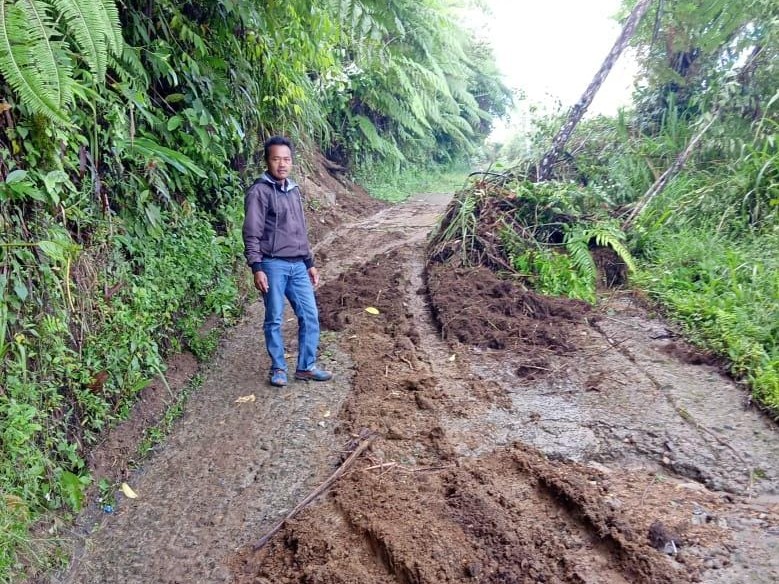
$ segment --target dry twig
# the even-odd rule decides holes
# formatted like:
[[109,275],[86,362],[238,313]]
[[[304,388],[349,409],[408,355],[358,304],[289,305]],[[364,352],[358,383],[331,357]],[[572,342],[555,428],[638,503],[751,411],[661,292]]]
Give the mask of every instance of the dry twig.
[[254,544],[252,549],[256,551],[265,546],[269,541],[285,524],[319,496],[329,489],[346,471],[372,443],[376,436],[370,435],[359,443],[348,457],[331,476],[315,489],[268,532]]

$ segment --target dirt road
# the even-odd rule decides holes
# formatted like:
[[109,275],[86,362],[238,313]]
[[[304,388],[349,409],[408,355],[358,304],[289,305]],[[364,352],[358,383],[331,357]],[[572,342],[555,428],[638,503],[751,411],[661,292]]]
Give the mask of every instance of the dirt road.
[[[261,343],[261,306],[256,304],[222,342],[218,355],[166,444],[130,480],[139,498],[119,500],[117,511],[83,527],[70,569],[52,581],[80,583],[405,583],[496,582],[691,582],[734,583],[779,581],[779,435],[775,424],[744,404],[744,392],[683,343],[666,323],[652,316],[627,292],[612,292],[593,310],[579,303],[546,301],[496,280],[488,271],[425,270],[424,240],[447,203],[447,196],[428,194],[334,230],[319,245],[324,284],[318,292],[323,326],[322,363],[336,372],[336,381],[323,384],[292,383],[281,392],[266,385],[267,358]],[[333,471],[348,444],[367,429],[377,435],[371,447],[330,492],[293,519],[261,550],[251,548],[264,532]]]

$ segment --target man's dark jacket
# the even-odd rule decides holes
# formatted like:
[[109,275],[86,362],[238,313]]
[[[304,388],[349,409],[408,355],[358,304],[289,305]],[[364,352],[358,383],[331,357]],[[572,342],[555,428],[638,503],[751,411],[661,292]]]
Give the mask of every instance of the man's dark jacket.
[[313,258],[307,236],[307,229],[300,188],[296,183],[288,178],[283,186],[266,172],[246,192],[244,206],[243,238],[247,263],[254,273],[261,270],[260,262],[265,258],[279,258],[291,261],[304,261],[307,268],[313,267]]

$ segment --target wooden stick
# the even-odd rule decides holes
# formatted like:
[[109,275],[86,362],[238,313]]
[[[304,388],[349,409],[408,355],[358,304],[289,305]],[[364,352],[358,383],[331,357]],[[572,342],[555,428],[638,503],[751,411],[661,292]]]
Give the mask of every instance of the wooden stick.
[[544,367],[532,365],[530,364],[521,364],[520,363],[519,368],[527,368],[546,371],[552,371],[552,369]]
[[377,469],[381,469],[396,466],[398,463],[394,461],[392,462],[377,464],[361,469],[364,471],[368,471]]
[[257,551],[266,545],[272,537],[283,527],[286,522],[294,517],[303,509],[331,487],[359,457],[370,445],[376,436],[372,435],[362,441],[330,477],[315,489],[268,532],[256,543],[252,547],[253,551]]
[[458,466],[455,464],[450,464],[448,465],[435,466],[412,468],[414,469],[402,469],[409,473],[432,472],[454,468]]

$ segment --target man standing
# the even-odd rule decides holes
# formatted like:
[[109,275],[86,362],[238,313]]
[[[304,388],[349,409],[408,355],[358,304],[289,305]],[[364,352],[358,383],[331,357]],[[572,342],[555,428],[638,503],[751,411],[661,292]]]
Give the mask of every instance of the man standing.
[[271,363],[269,378],[271,385],[284,387],[287,383],[287,371],[281,327],[286,296],[298,320],[298,358],[294,379],[309,381],[326,381],[332,378],[332,374],[316,367],[316,358],[319,341],[319,319],[313,288],[319,284],[319,276],[309,244],[300,188],[289,176],[293,161],[292,143],[286,138],[274,135],[264,143],[264,154],[267,170],[246,192],[243,237],[247,262],[252,269],[255,287],[262,293],[265,305],[264,336]]

